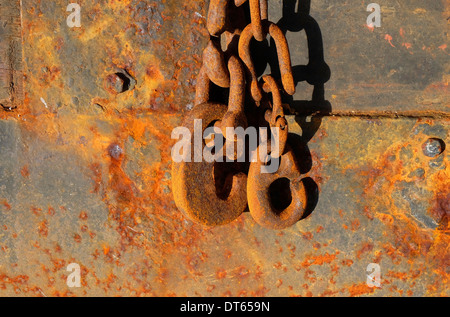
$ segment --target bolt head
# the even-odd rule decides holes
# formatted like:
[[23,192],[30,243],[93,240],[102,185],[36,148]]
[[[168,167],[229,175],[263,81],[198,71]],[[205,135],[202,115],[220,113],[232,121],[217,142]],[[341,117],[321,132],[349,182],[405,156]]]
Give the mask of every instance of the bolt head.
[[118,94],[123,93],[125,89],[124,90],[125,83],[123,78],[122,78],[117,74],[111,74],[106,77],[105,82],[105,86],[106,90],[112,94]]
[[124,154],[123,150],[119,145],[114,143],[115,144],[111,144],[108,148],[108,152],[111,158],[112,158],[115,160],[119,160],[122,156]]
[[430,138],[423,144],[422,148],[424,155],[434,158],[440,155],[445,149],[445,144],[443,140],[435,138]]

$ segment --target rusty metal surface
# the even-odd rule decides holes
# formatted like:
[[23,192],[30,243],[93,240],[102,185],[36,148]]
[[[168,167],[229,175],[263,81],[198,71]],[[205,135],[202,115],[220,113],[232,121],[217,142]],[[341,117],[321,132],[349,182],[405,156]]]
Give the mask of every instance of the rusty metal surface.
[[[279,24],[287,33],[288,42],[293,44],[291,48],[293,57],[294,76],[300,81],[294,99],[300,108],[307,107],[309,111],[335,112],[350,115],[382,112],[391,113],[404,113],[416,115],[448,115],[450,110],[449,65],[450,44],[448,31],[449,23],[450,1],[446,0],[423,1],[417,0],[408,0],[391,1],[387,0],[373,1],[381,6],[381,27],[368,28],[366,21],[369,14],[366,9],[371,2],[348,0],[337,2],[330,0],[289,0],[281,1],[269,1],[269,19]],[[313,91],[310,85],[322,81],[326,81],[325,99],[331,104],[317,104],[305,103],[312,98]],[[321,61],[322,54],[330,68],[330,78]]]
[[0,38],[2,39],[0,43],[0,105],[5,109],[10,110],[15,108],[23,102],[23,83],[22,62],[23,58],[22,53],[21,16],[20,0],[12,0],[10,1],[2,1],[0,7],[1,24],[0,27]]
[[[193,106],[195,83],[208,37],[206,22],[208,3],[203,1],[82,1],[82,28],[66,27],[66,1],[22,0],[25,101],[14,110],[0,112],[0,295],[5,296],[176,296],[449,296],[449,227],[450,177],[448,145],[450,141],[449,121],[446,117],[427,118],[375,116],[371,118],[338,116],[287,117],[301,157],[299,169],[317,193],[306,219],[285,230],[269,230],[256,223],[247,211],[235,221],[222,227],[208,228],[193,223],[176,208],[171,187],[171,132]],[[397,53],[390,55],[391,44],[385,43],[383,31],[364,29],[366,11],[353,8],[348,1],[339,5],[324,1],[312,1],[312,14],[319,22],[324,40],[325,59],[332,72],[325,92],[334,112],[343,114],[347,111],[399,111],[448,112],[448,48],[438,48],[443,45],[445,26],[440,18],[448,12],[448,1],[439,1],[407,5],[391,10],[385,22],[399,20],[391,30],[404,29],[404,35],[419,40],[409,49],[393,41]],[[382,288],[371,288],[366,285],[366,268],[369,263],[381,264]],[[69,288],[66,283],[69,263],[79,263],[82,268],[82,288]],[[367,66],[366,59],[359,51],[375,51],[380,70]],[[425,33],[414,28],[425,16],[431,27]],[[336,21],[344,22],[356,36],[348,39]],[[362,18],[360,25],[344,14],[357,10]],[[366,32],[372,35],[380,32],[377,43],[367,39]],[[280,5],[282,1],[270,1],[269,14],[273,5]],[[415,63],[414,55],[429,63]],[[296,86],[299,93],[308,94],[304,87]],[[367,67],[373,70],[376,76],[363,72]],[[311,99],[311,95],[294,100]]]

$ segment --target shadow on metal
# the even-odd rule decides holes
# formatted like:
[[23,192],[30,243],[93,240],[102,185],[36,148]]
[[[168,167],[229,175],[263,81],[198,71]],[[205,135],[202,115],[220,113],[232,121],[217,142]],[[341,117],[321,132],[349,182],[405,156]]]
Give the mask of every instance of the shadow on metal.
[[[325,83],[331,78],[331,71],[324,58],[323,41],[320,27],[316,20],[310,16],[310,10],[311,0],[283,0],[283,15],[277,24],[285,34],[289,31],[297,33],[305,31],[307,37],[309,60],[308,65],[293,65],[293,70],[294,82],[296,86],[301,82],[305,81],[309,84],[314,86],[313,92],[310,100],[296,100],[293,96],[283,95],[283,102],[289,105],[293,114],[295,114],[295,119],[302,129],[302,136],[291,134],[289,142],[293,148],[296,156],[300,164],[302,174],[307,174],[312,169],[312,160],[310,151],[307,145],[321,126],[323,116],[330,114],[332,110],[331,103],[325,99]],[[313,211],[318,203],[319,195],[318,186],[312,178],[308,177],[303,179],[304,184],[308,195],[308,203],[305,214],[303,218],[308,217]],[[272,74],[278,78],[280,75],[277,60],[275,44],[272,39],[269,46],[269,55],[268,62],[270,66]]]

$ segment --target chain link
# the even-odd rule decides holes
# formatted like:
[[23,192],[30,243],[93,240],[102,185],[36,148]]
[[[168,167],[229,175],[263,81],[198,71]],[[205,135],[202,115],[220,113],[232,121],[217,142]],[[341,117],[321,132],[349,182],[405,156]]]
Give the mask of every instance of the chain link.
[[[203,53],[203,65],[197,81],[195,105],[208,102],[210,96],[209,91],[211,82],[220,87],[225,88],[230,88],[230,74],[226,64],[230,57],[237,57],[245,66],[250,95],[255,103],[259,106],[263,97],[263,89],[256,72],[250,48],[250,43],[253,38],[261,42],[269,35],[275,40],[280,68],[282,85],[285,93],[291,95],[295,94],[295,87],[292,70],[290,53],[287,41],[282,31],[275,23],[268,21],[268,0],[211,0],[208,15],[207,26],[211,39]],[[284,112],[281,97],[275,90],[279,91],[279,86],[274,78],[264,75],[264,86],[270,88],[264,93],[272,93],[272,104],[278,108],[272,113],[280,118],[284,118]],[[249,24],[243,26],[242,21],[244,5],[248,1],[251,20]],[[225,36],[225,52],[220,48],[221,36]],[[278,125],[287,131],[287,124],[280,124],[280,120],[286,122],[286,120],[278,119]],[[273,127],[277,126],[276,121],[272,120],[268,123]],[[245,91],[235,92],[241,94],[240,98],[245,95]],[[285,144],[281,144],[281,148],[285,148]],[[284,137],[280,142],[285,142]]]
[[[210,40],[203,53],[203,62],[197,80],[194,114],[203,116],[222,131],[229,127],[234,128],[241,127],[245,129],[250,122],[266,125],[277,131],[275,137],[278,142],[273,142],[272,137],[265,141],[260,142],[257,152],[258,160],[251,163],[247,179],[240,173],[231,186],[231,196],[224,200],[219,197],[203,197],[207,194],[192,187],[199,186],[199,181],[210,184],[211,169],[217,174],[216,168],[209,165],[199,168],[193,165],[175,166],[179,197],[175,197],[177,204],[192,219],[211,225],[228,223],[242,212],[244,200],[243,195],[247,196],[248,205],[253,218],[261,225],[269,228],[280,229],[288,227],[300,220],[304,213],[307,199],[300,177],[300,169],[292,150],[288,143],[289,126],[285,117],[282,94],[294,95],[295,86],[288,43],[282,30],[275,23],[268,21],[268,0],[210,0],[207,22],[207,28],[210,35]],[[268,55],[268,52],[251,50],[250,46],[252,39],[260,42],[265,41],[268,35],[275,41],[281,77],[276,79],[271,75],[258,76],[251,53]],[[269,197],[269,187],[279,176],[291,179],[292,202],[283,210],[274,210]],[[212,84],[229,90],[229,98],[226,106],[211,101]],[[261,166],[267,165],[270,160],[280,160],[279,170],[269,177],[261,173]],[[264,145],[269,152],[261,158],[259,148]],[[190,188],[195,195],[186,196],[184,186]],[[246,105],[246,93],[251,99],[254,106]],[[250,24],[245,21],[245,16],[250,16]],[[188,169],[198,169],[194,174]],[[211,191],[211,184],[205,191]],[[242,187],[246,181],[246,188]],[[196,200],[191,204],[189,200]]]

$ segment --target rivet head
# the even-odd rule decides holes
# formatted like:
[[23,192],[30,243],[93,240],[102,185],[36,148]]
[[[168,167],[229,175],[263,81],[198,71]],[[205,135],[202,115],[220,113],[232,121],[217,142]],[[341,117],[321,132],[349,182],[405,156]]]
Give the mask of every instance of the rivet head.
[[118,94],[124,92],[125,80],[117,74],[112,74],[108,76],[107,77],[105,81],[105,86],[106,90],[113,94]]
[[114,95],[120,94],[130,90],[133,90],[137,82],[127,71],[123,69],[119,69],[117,72],[109,75],[105,78],[105,89],[110,93]]
[[434,158],[438,156],[444,152],[445,148],[445,143],[443,140],[436,138],[430,138],[422,145],[422,149],[425,156]]

